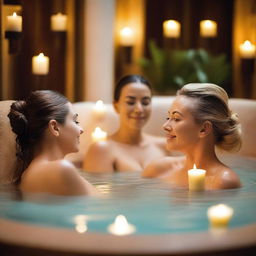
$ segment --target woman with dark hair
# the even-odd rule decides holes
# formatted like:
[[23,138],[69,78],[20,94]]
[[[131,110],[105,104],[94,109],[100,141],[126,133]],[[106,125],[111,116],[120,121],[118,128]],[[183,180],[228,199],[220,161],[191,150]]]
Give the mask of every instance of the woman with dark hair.
[[47,193],[59,195],[83,195],[92,194],[96,191],[94,187],[79,175],[76,169],[71,163],[64,159],[64,156],[69,153],[78,151],[79,139],[80,135],[83,131],[79,125],[77,113],[74,113],[71,103],[62,95],[56,92],[48,90],[33,91],[25,101],[17,101],[12,104],[8,115],[13,132],[16,134],[17,155],[19,162],[19,167],[14,175],[14,180],[23,192],[28,192]]
[[227,151],[232,151],[239,150],[241,145],[241,133],[240,124],[237,115],[230,110],[228,104],[228,96],[224,89],[214,84],[209,84],[205,83],[199,84],[194,83],[185,85],[177,92],[177,96],[173,102],[168,114],[167,120],[163,127],[166,132],[168,150],[176,150],[185,154],[185,156],[179,157],[168,157],[156,160],[146,167],[143,173],[143,177],[162,177],[173,185],[180,187],[188,187],[188,170],[193,168],[194,163],[200,169],[206,169],[206,174],[205,185],[207,189],[221,189],[236,188],[240,187],[240,180],[236,173],[218,159],[215,152],[215,146]]
[[149,135],[141,131],[151,115],[151,101],[152,93],[150,84],[146,79],[139,75],[127,75],[118,82],[115,88],[113,105],[120,118],[120,126],[118,130],[105,141],[97,142],[91,145],[85,157],[83,167],[84,171],[97,172],[132,171],[141,171],[148,163],[157,158],[164,156],[168,153],[165,147],[165,142],[164,138]]

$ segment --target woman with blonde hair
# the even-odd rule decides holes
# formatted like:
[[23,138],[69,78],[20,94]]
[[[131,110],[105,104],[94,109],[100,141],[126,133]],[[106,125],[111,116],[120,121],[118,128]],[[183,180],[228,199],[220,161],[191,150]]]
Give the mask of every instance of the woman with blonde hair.
[[168,150],[174,150],[181,151],[185,155],[180,157],[168,157],[154,161],[146,167],[143,173],[143,177],[162,177],[173,185],[180,187],[188,187],[188,176],[187,171],[193,168],[194,163],[198,169],[206,169],[206,189],[224,189],[240,187],[240,181],[236,173],[218,159],[215,152],[215,146],[227,151],[232,151],[239,150],[241,146],[241,131],[239,121],[237,115],[230,110],[228,106],[228,96],[224,89],[214,84],[201,83],[203,84],[192,83],[184,86],[177,92],[177,96],[173,102],[168,114],[167,122],[162,126],[166,133],[167,143]]

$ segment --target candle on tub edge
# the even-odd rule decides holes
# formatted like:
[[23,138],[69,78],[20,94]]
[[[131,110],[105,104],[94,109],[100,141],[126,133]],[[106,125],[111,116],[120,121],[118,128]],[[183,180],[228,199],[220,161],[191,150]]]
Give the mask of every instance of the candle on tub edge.
[[189,190],[192,191],[201,191],[205,189],[205,178],[206,170],[201,169],[197,169],[195,164],[194,163],[193,169],[188,170],[188,176]]
[[49,57],[43,55],[45,54],[41,53],[37,56],[33,56],[32,59],[32,73],[35,74],[40,75],[44,75],[48,74],[49,70]]
[[201,21],[200,22],[200,36],[205,37],[216,37],[217,35],[217,23],[215,21],[209,20],[203,20]]
[[96,127],[94,131],[92,133],[92,138],[93,142],[102,141],[106,140],[107,136],[107,132],[103,131],[100,127]]
[[215,205],[208,208],[207,214],[209,222],[212,227],[227,227],[233,215],[233,211],[234,212],[232,208],[224,204],[217,204],[219,205]]
[[93,107],[93,111],[94,117],[95,115],[98,119],[102,119],[105,115],[106,111],[106,107],[103,102],[102,100],[98,100],[95,104],[94,109]]
[[135,226],[129,223],[128,222],[125,216],[121,215],[118,215],[115,219],[114,223],[110,224],[108,227],[108,231],[113,234],[118,235],[126,235],[134,233],[136,229]]
[[9,16],[7,16],[6,31],[21,32],[22,30],[22,17],[16,14],[16,12],[14,12],[13,15]]
[[67,27],[67,15],[65,15],[61,13],[57,13],[56,15],[52,15],[51,18],[51,30],[54,31],[66,31]]

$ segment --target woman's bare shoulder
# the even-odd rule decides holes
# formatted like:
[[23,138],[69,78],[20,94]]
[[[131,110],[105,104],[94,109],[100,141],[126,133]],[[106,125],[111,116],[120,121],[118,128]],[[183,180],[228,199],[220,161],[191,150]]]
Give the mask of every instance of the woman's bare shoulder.
[[233,170],[226,166],[225,166],[220,173],[220,188],[223,189],[228,189],[237,188],[241,187],[241,182],[239,176]]
[[152,161],[144,170],[142,174],[143,177],[162,177],[166,175],[173,170],[176,165],[179,165],[183,163],[185,158],[182,156],[173,157],[169,156],[170,157],[165,157]]

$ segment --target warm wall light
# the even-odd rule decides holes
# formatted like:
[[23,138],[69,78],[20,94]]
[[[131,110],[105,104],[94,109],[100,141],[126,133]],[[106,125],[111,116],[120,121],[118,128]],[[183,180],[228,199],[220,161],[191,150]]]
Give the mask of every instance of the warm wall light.
[[200,35],[203,37],[216,37],[217,35],[217,23],[215,21],[209,20],[203,20],[201,21],[200,22]]
[[10,31],[21,32],[22,30],[22,17],[16,14],[16,12],[14,12],[13,15],[9,16],[7,16],[6,29],[6,31]]
[[120,45],[123,46],[133,46],[135,42],[135,38],[134,31],[129,27],[125,27],[120,30]]
[[38,75],[47,75],[49,71],[49,57],[43,55],[45,54],[41,53],[37,56],[33,56],[32,59],[32,73]]
[[178,21],[172,20],[167,20],[163,22],[163,26],[164,36],[168,38],[178,38],[180,35],[180,23]]
[[51,18],[51,30],[54,31],[66,31],[67,29],[67,15],[65,15],[61,13],[57,13],[56,15],[52,15]]
[[243,58],[247,58],[245,59],[251,58],[255,58],[256,48],[254,44],[253,44],[248,40],[247,40],[242,44],[240,44],[239,48],[240,52],[240,56]]

